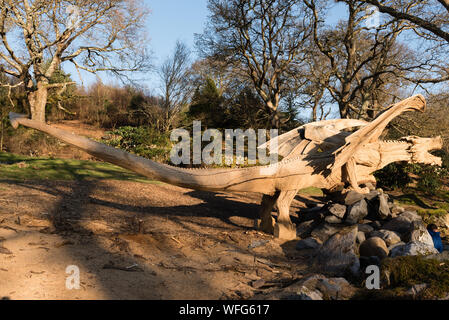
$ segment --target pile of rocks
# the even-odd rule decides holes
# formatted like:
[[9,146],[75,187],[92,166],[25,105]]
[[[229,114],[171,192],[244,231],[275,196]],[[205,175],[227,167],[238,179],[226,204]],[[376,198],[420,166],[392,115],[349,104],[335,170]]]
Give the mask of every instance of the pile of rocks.
[[297,226],[297,233],[301,239],[295,247],[299,250],[312,249],[316,256],[317,265],[325,271],[340,274],[349,271],[353,274],[359,274],[361,267],[372,264],[379,264],[381,260],[388,256],[392,257],[419,254],[425,255],[438,253],[422,219],[416,212],[408,211],[394,204],[382,190],[378,189],[366,194],[362,194],[352,191],[334,199],[321,207],[316,207],[300,213],[300,222]]

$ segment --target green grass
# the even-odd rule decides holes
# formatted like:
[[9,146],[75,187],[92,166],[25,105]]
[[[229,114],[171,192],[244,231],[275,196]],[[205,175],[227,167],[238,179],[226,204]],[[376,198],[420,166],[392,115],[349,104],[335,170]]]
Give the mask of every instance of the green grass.
[[[129,180],[128,181],[151,183],[161,183],[157,181],[148,180],[138,175],[114,165],[102,162],[87,161],[81,160],[73,160],[46,158],[33,158],[4,152],[0,152],[0,180],[73,180],[96,179]],[[19,164],[24,162],[24,166]]]
[[308,195],[317,196],[323,196],[323,193],[321,189],[319,188],[313,187],[309,187],[304,189],[299,190],[298,194],[299,193]]

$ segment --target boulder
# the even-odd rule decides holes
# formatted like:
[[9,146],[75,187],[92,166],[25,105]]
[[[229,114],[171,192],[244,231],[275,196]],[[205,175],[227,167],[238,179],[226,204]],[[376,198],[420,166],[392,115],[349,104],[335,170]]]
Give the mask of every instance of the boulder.
[[361,220],[368,215],[368,209],[366,201],[363,199],[355,203],[348,208],[348,212],[344,222],[346,222],[350,224],[355,224]]
[[365,233],[360,231],[358,231],[357,234],[356,238],[356,242],[359,244],[363,243],[366,239]]
[[384,220],[390,217],[391,213],[388,201],[388,195],[382,192],[378,192],[377,196],[373,197],[369,200],[369,216],[374,219],[377,220]]
[[410,211],[406,211],[397,217],[392,219],[383,225],[383,229],[394,231],[400,234],[404,234],[409,232],[413,230],[413,223],[417,221],[422,221],[422,218],[415,212]]
[[300,300],[323,300],[323,297],[320,291],[316,290],[312,290],[305,286],[301,286],[297,292],[298,297],[296,297]]
[[390,253],[390,256],[392,251],[395,247],[396,247],[405,245],[406,243],[401,241],[400,242],[393,244],[388,247],[388,249]]
[[365,195],[365,199],[369,201],[371,201],[375,198],[379,196],[378,195],[381,193],[377,190],[373,190],[371,191],[367,194]]
[[413,223],[413,230],[406,237],[407,242],[412,241],[424,243],[431,247],[435,246],[432,238],[423,222],[419,221],[417,221]]
[[338,224],[342,223],[342,219],[339,218],[333,215],[330,215],[325,218],[325,222],[331,224]]
[[379,237],[371,237],[363,242],[360,246],[359,249],[360,256],[371,257],[371,256],[375,256],[381,259],[383,259],[387,257],[389,253],[389,251],[384,241]]
[[373,227],[374,230],[378,230],[382,228],[382,223],[379,221],[372,221],[372,222],[368,224],[372,227]]
[[313,229],[315,225],[315,223],[313,220],[309,220],[298,224],[297,226],[296,233],[297,231],[297,236],[301,238],[304,238],[310,235],[310,233]]
[[357,226],[352,226],[350,227],[346,227],[340,230],[330,237],[320,248],[317,255],[317,267],[323,269],[323,271],[331,273],[343,274],[348,271],[352,274],[357,275],[359,272],[360,263],[357,255],[356,254],[356,246]]
[[307,277],[299,281],[298,283],[293,285],[299,286],[299,290],[297,290],[297,294],[303,295],[301,296],[306,299],[307,296],[316,298],[321,296],[321,298],[326,300],[330,299],[334,300],[341,299],[347,299],[351,297],[355,292],[355,288],[345,279],[341,277],[328,278],[323,275],[319,274],[315,274]]
[[413,241],[404,245],[398,246],[392,249],[391,253],[391,257],[403,256],[422,255],[438,254],[438,252],[434,247],[424,243],[415,241]]
[[358,231],[360,231],[365,233],[369,233],[375,230],[374,229],[372,226],[371,226],[367,224],[359,224],[357,225],[358,227]]
[[331,224],[323,223],[316,228],[311,232],[311,236],[316,239],[320,240],[321,242],[325,242],[328,238],[340,230],[343,227]]
[[346,211],[346,207],[347,206],[336,203],[332,203],[328,208],[329,213],[338,218],[343,219],[345,215]]
[[400,236],[396,232],[388,230],[382,229],[380,230],[372,231],[369,235],[370,239],[372,237],[378,237],[385,241],[386,246],[389,247],[395,244],[400,242],[401,240]]
[[352,205],[361,200],[364,199],[365,196],[362,194],[353,190],[350,190],[350,191],[345,194],[344,194],[343,198],[344,204],[348,206]]
[[303,239],[297,242],[296,247],[297,250],[308,249],[316,249],[320,247],[321,245],[322,244],[315,239],[311,237],[308,237],[310,238]]

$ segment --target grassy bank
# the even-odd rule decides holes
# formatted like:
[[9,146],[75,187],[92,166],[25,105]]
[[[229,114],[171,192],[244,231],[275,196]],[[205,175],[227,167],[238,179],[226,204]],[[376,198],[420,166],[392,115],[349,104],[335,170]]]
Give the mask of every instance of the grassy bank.
[[96,179],[102,179],[125,180],[138,182],[155,183],[159,182],[146,179],[129,171],[108,163],[91,161],[66,159],[40,158],[35,158],[3,152],[0,152],[0,180],[4,179],[13,180],[71,180]]

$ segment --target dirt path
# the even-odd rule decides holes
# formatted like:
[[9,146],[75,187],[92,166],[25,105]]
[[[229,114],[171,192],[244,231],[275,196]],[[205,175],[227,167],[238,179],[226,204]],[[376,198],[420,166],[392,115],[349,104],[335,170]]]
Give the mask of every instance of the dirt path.
[[[260,196],[252,194],[233,194],[200,192],[168,185],[106,180],[94,181],[29,181],[21,182],[0,180],[0,297],[18,299],[244,299],[285,286],[309,271],[306,257],[298,256],[294,249],[295,242],[283,242],[253,229],[253,220],[257,215]],[[79,268],[81,289],[66,289],[66,267],[73,264]],[[302,203],[296,200],[291,208],[293,213]]]

